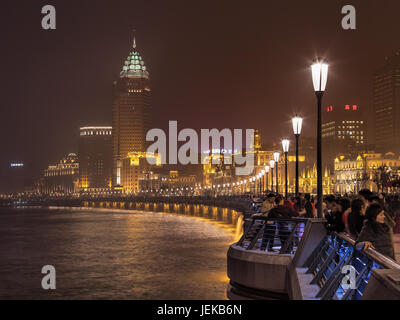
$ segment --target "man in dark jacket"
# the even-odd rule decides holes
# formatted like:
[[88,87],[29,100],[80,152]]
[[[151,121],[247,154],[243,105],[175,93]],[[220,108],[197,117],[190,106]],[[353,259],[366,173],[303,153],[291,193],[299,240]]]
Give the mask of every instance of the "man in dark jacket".
[[[282,196],[278,195],[275,200],[276,206],[270,210],[268,218],[284,219],[288,219],[292,218],[297,215],[292,209],[284,205],[284,199]],[[279,221],[277,224],[279,237],[281,242],[281,246],[283,247],[286,241],[290,235],[292,230],[291,230],[289,222],[283,221]],[[293,244],[289,243],[287,252],[291,251]]]
[[327,220],[327,227],[328,231],[332,231],[341,232],[343,231],[345,227],[343,222],[342,219],[342,208],[338,200],[332,195],[330,195],[324,198],[328,209],[325,215],[325,219]]

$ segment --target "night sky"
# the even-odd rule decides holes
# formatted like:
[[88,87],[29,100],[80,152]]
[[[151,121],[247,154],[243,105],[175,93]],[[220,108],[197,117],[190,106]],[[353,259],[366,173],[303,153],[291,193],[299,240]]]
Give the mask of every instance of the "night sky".
[[[154,127],[166,128],[169,120],[178,120],[179,128],[259,128],[265,145],[292,133],[290,119],[295,112],[301,112],[304,117],[304,135],[313,135],[316,128],[316,102],[311,81],[310,62],[316,55],[326,56],[331,64],[324,105],[359,104],[371,118],[372,78],[374,70],[382,65],[386,56],[391,56],[399,50],[400,4],[399,0],[325,1],[304,0],[300,1],[167,1],[106,1],[2,0],[0,25],[1,53],[0,165],[3,173],[12,161],[23,161],[36,176],[51,163],[56,163],[69,152],[77,152],[79,127],[83,125],[110,125],[112,82],[118,78],[122,66],[131,48],[134,28],[139,50],[150,73]],[[57,29],[49,31],[41,29],[41,7],[47,4],[55,5],[57,12]],[[357,10],[357,30],[342,30],[341,25],[341,7],[347,4],[353,4]]]

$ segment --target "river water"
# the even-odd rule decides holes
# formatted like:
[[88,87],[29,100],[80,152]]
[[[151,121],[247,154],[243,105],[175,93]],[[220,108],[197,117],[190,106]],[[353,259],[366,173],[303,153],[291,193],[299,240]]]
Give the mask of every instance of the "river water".
[[[235,229],[227,225],[209,220],[174,214],[116,210],[110,211],[99,209],[4,209],[0,210],[0,299],[226,299],[225,291],[228,280],[226,273],[226,255],[228,247],[234,241]],[[53,265],[56,270],[56,290],[44,290],[41,286],[42,276],[41,270],[44,265]]]

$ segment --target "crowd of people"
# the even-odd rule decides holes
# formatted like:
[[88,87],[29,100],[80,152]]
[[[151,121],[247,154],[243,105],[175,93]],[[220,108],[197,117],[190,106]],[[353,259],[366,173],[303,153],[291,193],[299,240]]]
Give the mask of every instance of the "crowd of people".
[[[400,199],[398,195],[373,194],[369,189],[361,189],[357,195],[343,196],[328,195],[324,197],[322,205],[323,218],[325,218],[327,222],[326,226],[329,232],[344,232],[354,239],[358,249],[363,249],[372,248],[395,261],[394,243],[393,240],[393,232],[400,232]],[[253,203],[259,203],[258,214],[272,218],[280,218],[287,219],[295,217],[313,218],[317,218],[317,203],[316,198],[307,194],[301,194],[296,197],[289,197],[286,199],[280,194],[270,193],[260,198],[253,197]]]

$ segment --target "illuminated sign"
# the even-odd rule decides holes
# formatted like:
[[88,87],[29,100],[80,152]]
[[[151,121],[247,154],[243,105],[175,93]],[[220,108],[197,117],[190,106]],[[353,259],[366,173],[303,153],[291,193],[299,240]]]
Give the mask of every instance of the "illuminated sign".
[[11,162],[10,167],[22,167],[25,165],[22,163],[12,163]]
[[351,105],[353,106],[347,105],[345,105],[345,110],[351,110],[355,111],[359,108],[358,107],[357,105]]

